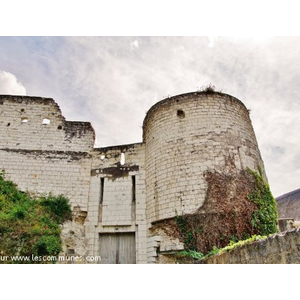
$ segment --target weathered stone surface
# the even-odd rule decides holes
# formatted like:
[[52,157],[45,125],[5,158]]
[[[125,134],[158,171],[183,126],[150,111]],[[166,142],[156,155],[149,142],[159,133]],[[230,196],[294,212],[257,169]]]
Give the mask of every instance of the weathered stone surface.
[[281,232],[292,229],[294,226],[294,219],[290,218],[279,218],[278,222],[279,228],[279,229]]
[[234,249],[232,251],[219,254],[210,257],[205,260],[196,262],[202,264],[300,264],[300,230],[299,229],[293,229],[280,234],[276,234],[261,241],[257,241]]
[[72,218],[74,221],[76,223],[80,225],[84,225],[86,217],[87,217],[87,211],[82,211],[80,207],[81,206],[75,206],[73,209]]
[[[16,96],[0,95],[1,109],[0,134],[1,134],[0,144],[0,148],[35,150],[54,150],[84,152],[92,150],[94,145],[95,133],[90,123],[86,122],[80,122],[66,121],[62,115],[59,107],[52,98],[48,98],[21,96]],[[51,123],[47,124],[42,121],[47,120]]]
[[[63,249],[59,256],[62,257],[66,258],[67,256],[71,256],[86,257],[88,254],[87,248],[88,242],[87,238],[85,236],[84,227],[76,222],[72,221],[65,222],[62,228],[61,236],[63,247]],[[67,259],[63,259],[58,262],[61,263],[68,263]]]
[[[231,156],[235,170],[241,170],[247,167],[254,170],[263,165],[250,119],[248,110],[238,99],[222,93],[209,94],[199,93],[185,94],[169,98],[157,103],[147,113],[143,127],[143,137],[146,148],[147,219],[149,223],[166,218],[174,217],[176,212],[180,215],[184,213],[192,213],[201,207],[204,203],[206,195],[207,185],[204,175],[207,170],[223,172],[224,167],[228,164],[227,159]],[[184,111],[185,117],[180,119],[177,114],[180,110]]]

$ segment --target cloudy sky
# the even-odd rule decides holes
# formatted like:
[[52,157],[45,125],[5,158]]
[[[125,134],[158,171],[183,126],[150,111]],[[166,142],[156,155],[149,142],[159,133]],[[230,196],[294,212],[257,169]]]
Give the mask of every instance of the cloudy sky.
[[158,101],[168,96],[194,91],[211,83],[219,90],[239,98],[251,111],[251,117],[273,194],[277,196],[300,187],[300,143],[299,139],[300,125],[299,111],[300,107],[300,59],[300,37],[236,37],[129,37],[0,37],[0,93],[50,97],[57,101],[68,120],[90,121],[95,129],[97,137],[97,146],[105,146],[141,142],[142,138],[142,124],[146,111]]

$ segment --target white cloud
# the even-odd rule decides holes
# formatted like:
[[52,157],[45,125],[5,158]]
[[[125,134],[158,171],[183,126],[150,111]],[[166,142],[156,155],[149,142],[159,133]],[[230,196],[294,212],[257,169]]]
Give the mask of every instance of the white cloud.
[[0,70],[0,94],[22,95],[26,95],[26,90],[24,86],[17,80],[16,76],[8,72]]

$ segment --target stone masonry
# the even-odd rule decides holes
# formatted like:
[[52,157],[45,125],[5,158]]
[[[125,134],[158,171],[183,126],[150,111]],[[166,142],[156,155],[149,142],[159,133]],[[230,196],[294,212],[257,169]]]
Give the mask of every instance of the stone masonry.
[[149,110],[145,118],[143,128],[143,142],[139,143],[101,148],[94,148],[95,133],[90,123],[66,121],[54,99],[36,97],[0,95],[0,168],[5,170],[7,178],[15,182],[20,189],[39,194],[44,193],[63,194],[69,198],[73,209],[73,221],[64,225],[62,236],[64,244],[64,254],[71,254],[98,256],[101,246],[101,237],[113,237],[130,235],[134,236],[134,253],[136,263],[156,263],[158,253],[181,250],[185,247],[180,241],[152,228],[156,223],[166,219],[174,218],[178,214],[191,213],[202,207],[206,197],[207,187],[203,174],[208,170],[226,171],[226,162],[230,156],[236,170],[264,168],[248,111],[241,101],[227,94],[217,93],[194,92],[168,98],[157,103]]
[[262,240],[236,248],[231,251],[209,257],[205,260],[200,261],[197,263],[206,264],[300,264],[300,228],[296,228],[281,233],[270,236]]

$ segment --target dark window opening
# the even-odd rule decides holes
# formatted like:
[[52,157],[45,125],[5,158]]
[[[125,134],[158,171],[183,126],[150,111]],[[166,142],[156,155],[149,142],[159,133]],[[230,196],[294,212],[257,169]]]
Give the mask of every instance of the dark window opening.
[[177,116],[182,119],[183,118],[185,117],[185,114],[183,110],[177,110]]
[[101,185],[100,190],[100,204],[104,203],[103,202],[104,190],[104,177],[102,178],[100,178],[100,187]]
[[136,177],[134,176],[132,176],[132,202],[135,203],[136,201]]

